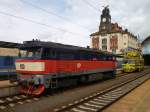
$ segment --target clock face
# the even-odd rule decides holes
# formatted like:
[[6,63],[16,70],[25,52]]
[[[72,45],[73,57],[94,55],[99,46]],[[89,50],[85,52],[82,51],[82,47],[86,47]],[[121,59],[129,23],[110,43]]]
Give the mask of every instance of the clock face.
[[101,21],[106,22],[106,18],[102,18],[104,19]]

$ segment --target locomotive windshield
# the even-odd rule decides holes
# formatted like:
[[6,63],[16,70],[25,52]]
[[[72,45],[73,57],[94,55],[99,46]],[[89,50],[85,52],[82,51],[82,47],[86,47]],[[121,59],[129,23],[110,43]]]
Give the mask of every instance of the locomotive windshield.
[[31,59],[37,58],[35,59],[40,58],[41,58],[41,48],[34,48],[30,49],[25,49],[20,51],[20,54],[22,58],[33,58]]
[[131,64],[135,64],[135,60],[129,59],[127,60],[125,60],[125,65],[126,63]]

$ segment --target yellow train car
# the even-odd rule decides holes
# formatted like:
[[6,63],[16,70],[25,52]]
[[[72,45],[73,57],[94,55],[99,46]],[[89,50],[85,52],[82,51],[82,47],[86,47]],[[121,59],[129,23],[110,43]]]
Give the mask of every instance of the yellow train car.
[[129,72],[142,71],[144,68],[144,60],[141,54],[142,53],[140,53],[136,51],[131,51],[127,52],[124,56],[124,63],[122,67],[123,67],[123,71],[125,72]]

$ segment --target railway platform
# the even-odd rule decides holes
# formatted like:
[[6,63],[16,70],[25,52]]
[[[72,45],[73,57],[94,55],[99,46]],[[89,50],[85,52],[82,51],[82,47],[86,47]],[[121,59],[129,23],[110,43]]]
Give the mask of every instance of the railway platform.
[[134,90],[132,91],[121,99],[119,100],[115,103],[110,106],[104,110],[102,111],[105,112],[150,112],[150,90],[149,92],[150,88],[150,80],[147,81],[140,86]]
[[4,81],[0,81],[0,97],[2,97],[14,95],[19,93],[19,86],[17,84],[13,84],[8,81],[10,80],[6,80]]
[[0,88],[5,87],[11,86],[14,85],[10,83],[9,80],[3,80],[5,81],[0,81]]

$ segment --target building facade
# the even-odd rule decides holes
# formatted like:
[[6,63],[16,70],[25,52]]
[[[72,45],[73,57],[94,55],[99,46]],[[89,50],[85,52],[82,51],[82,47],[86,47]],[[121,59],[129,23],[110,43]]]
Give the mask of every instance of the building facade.
[[126,51],[129,50],[140,49],[140,46],[138,38],[128,31],[127,29],[123,30],[121,26],[118,25],[118,23],[111,23],[111,17],[110,12],[108,7],[105,7],[102,12],[99,28],[99,31],[96,32],[91,34],[90,36],[91,38],[91,46],[92,48],[104,51],[112,52],[118,54],[122,54]]
[[19,43],[15,43],[11,42],[0,41],[0,56],[18,56],[19,52],[19,50],[17,46],[21,45]]
[[15,48],[0,48],[0,56],[18,56],[19,53],[19,49]]

